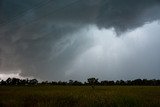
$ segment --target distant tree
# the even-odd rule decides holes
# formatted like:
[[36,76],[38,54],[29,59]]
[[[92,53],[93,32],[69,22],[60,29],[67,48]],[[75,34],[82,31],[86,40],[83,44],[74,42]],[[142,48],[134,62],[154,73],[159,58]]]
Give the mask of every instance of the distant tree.
[[101,85],[109,85],[109,81],[107,80],[103,80],[105,81],[101,81]]
[[84,85],[88,85],[88,84],[85,80]]
[[160,86],[160,80],[157,80],[156,85]]
[[9,85],[12,83],[12,80],[13,79],[9,78],[6,80],[6,84]]
[[111,85],[115,85],[115,82],[113,81],[108,81],[108,84]]
[[20,83],[20,79],[18,78],[12,78],[11,83],[11,85],[19,85]]
[[52,81],[51,84],[53,85],[57,85],[57,82],[56,81]]
[[30,81],[29,79],[29,84],[34,85],[38,84],[38,80],[36,79],[31,79]]
[[43,81],[42,83],[41,81],[41,84],[46,85],[50,82],[47,81]]
[[148,85],[148,80],[147,79],[143,79],[142,81],[143,85]]
[[125,85],[126,84],[125,81],[121,80],[119,81],[120,83],[120,85]]
[[98,83],[98,78],[88,78],[87,80],[89,84],[90,85],[91,85],[94,90],[94,86],[98,84],[99,82]]
[[126,85],[132,85],[132,81],[131,80],[127,80],[126,83]]
[[137,79],[132,81],[133,83],[133,85],[142,85],[142,80],[141,79]]
[[7,85],[6,81],[2,80],[0,84],[3,85]]
[[78,86],[82,85],[82,83],[78,81],[74,81],[73,84],[74,85]]
[[115,83],[116,85],[120,85],[120,81],[118,79]]
[[67,85],[67,82],[58,81],[58,83],[56,84],[61,85]]
[[[70,82],[65,82],[61,81],[57,82],[53,81],[52,82],[44,81],[38,84],[46,85],[73,85],[77,86],[84,85],[91,85],[93,89],[95,85],[106,85],[104,86],[109,85],[107,86],[116,85],[134,85],[145,86],[143,85],[152,86],[160,86],[160,80],[153,79],[151,80],[143,79],[142,81],[141,79],[129,80],[126,81],[120,80],[115,81],[117,82],[111,81],[106,80],[99,82],[97,78],[89,78],[88,77],[87,82],[82,83],[82,82],[71,80],[68,81]],[[6,81],[2,80],[0,81],[0,85],[37,85],[38,83],[38,80],[34,79],[26,79],[12,78],[8,78]]]
[[98,78],[89,78],[87,79],[89,84],[94,85],[98,83]]
[[73,85],[74,81],[73,80],[69,80],[69,85]]

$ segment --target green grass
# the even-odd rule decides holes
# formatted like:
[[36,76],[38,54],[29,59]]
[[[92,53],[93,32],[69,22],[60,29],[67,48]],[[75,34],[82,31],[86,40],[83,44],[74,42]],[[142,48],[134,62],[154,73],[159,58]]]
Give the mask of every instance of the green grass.
[[94,90],[89,86],[0,86],[0,107],[160,107],[160,87],[156,86],[104,86],[96,86]]

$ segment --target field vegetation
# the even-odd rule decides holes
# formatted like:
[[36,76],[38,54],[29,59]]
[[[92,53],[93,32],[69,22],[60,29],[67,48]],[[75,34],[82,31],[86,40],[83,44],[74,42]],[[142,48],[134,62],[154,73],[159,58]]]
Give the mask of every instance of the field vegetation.
[[61,86],[55,85],[57,86],[49,85],[43,85],[17,86],[13,85],[15,86],[0,86],[0,107],[159,107],[160,105],[160,86],[94,86],[94,88],[90,86]]

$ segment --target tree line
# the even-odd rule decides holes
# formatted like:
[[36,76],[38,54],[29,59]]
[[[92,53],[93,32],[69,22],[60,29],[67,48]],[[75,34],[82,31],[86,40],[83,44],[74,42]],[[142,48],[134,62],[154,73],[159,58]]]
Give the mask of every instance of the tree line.
[[82,83],[82,82],[75,80],[69,80],[68,82],[64,81],[51,81],[53,82],[46,81],[38,82],[38,80],[36,79],[25,79],[13,78],[9,78],[6,80],[2,80],[0,81],[0,85],[69,85],[78,86],[87,85],[91,85],[108,86],[118,85],[123,86],[135,86],[133,85],[142,86],[160,86],[160,80],[152,79],[153,80],[142,79],[128,80],[126,81],[122,80],[112,81],[107,80],[99,81],[98,78],[88,78],[87,81]]

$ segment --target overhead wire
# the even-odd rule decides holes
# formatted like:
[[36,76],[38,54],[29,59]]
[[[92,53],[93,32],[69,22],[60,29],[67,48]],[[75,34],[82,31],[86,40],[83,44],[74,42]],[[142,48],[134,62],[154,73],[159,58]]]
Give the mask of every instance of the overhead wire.
[[[54,5],[51,3],[56,3],[52,1],[54,0],[49,0],[44,3],[41,2],[36,5],[35,6],[35,7],[28,9],[27,9],[24,11],[22,12],[24,13],[18,14],[11,19],[13,20],[8,20],[8,21],[4,23],[0,23],[0,26],[5,26],[12,23],[16,22],[16,21],[20,19],[17,19],[24,16],[26,12],[32,11],[34,9],[38,9],[42,7],[44,7],[50,5]],[[25,25],[31,24],[40,20],[43,18],[47,17],[52,14],[53,15],[54,14],[55,15],[58,11],[66,8],[70,6],[75,4],[81,0],[74,0],[73,2],[66,4],[64,4],[61,8],[57,8],[53,9],[53,11],[46,13],[48,14],[43,15],[40,17],[34,19],[29,22],[31,23],[26,23]]]
[[28,8],[23,10],[19,13],[15,14],[12,18],[4,22],[1,22],[0,25],[1,26],[8,24],[14,21],[18,20],[19,17],[23,17],[26,13],[26,12],[30,12],[34,9],[36,9],[40,8],[44,6],[46,6],[51,2],[53,2],[53,0],[45,0],[45,3],[44,0],[42,0],[42,1],[35,5],[31,8]]

